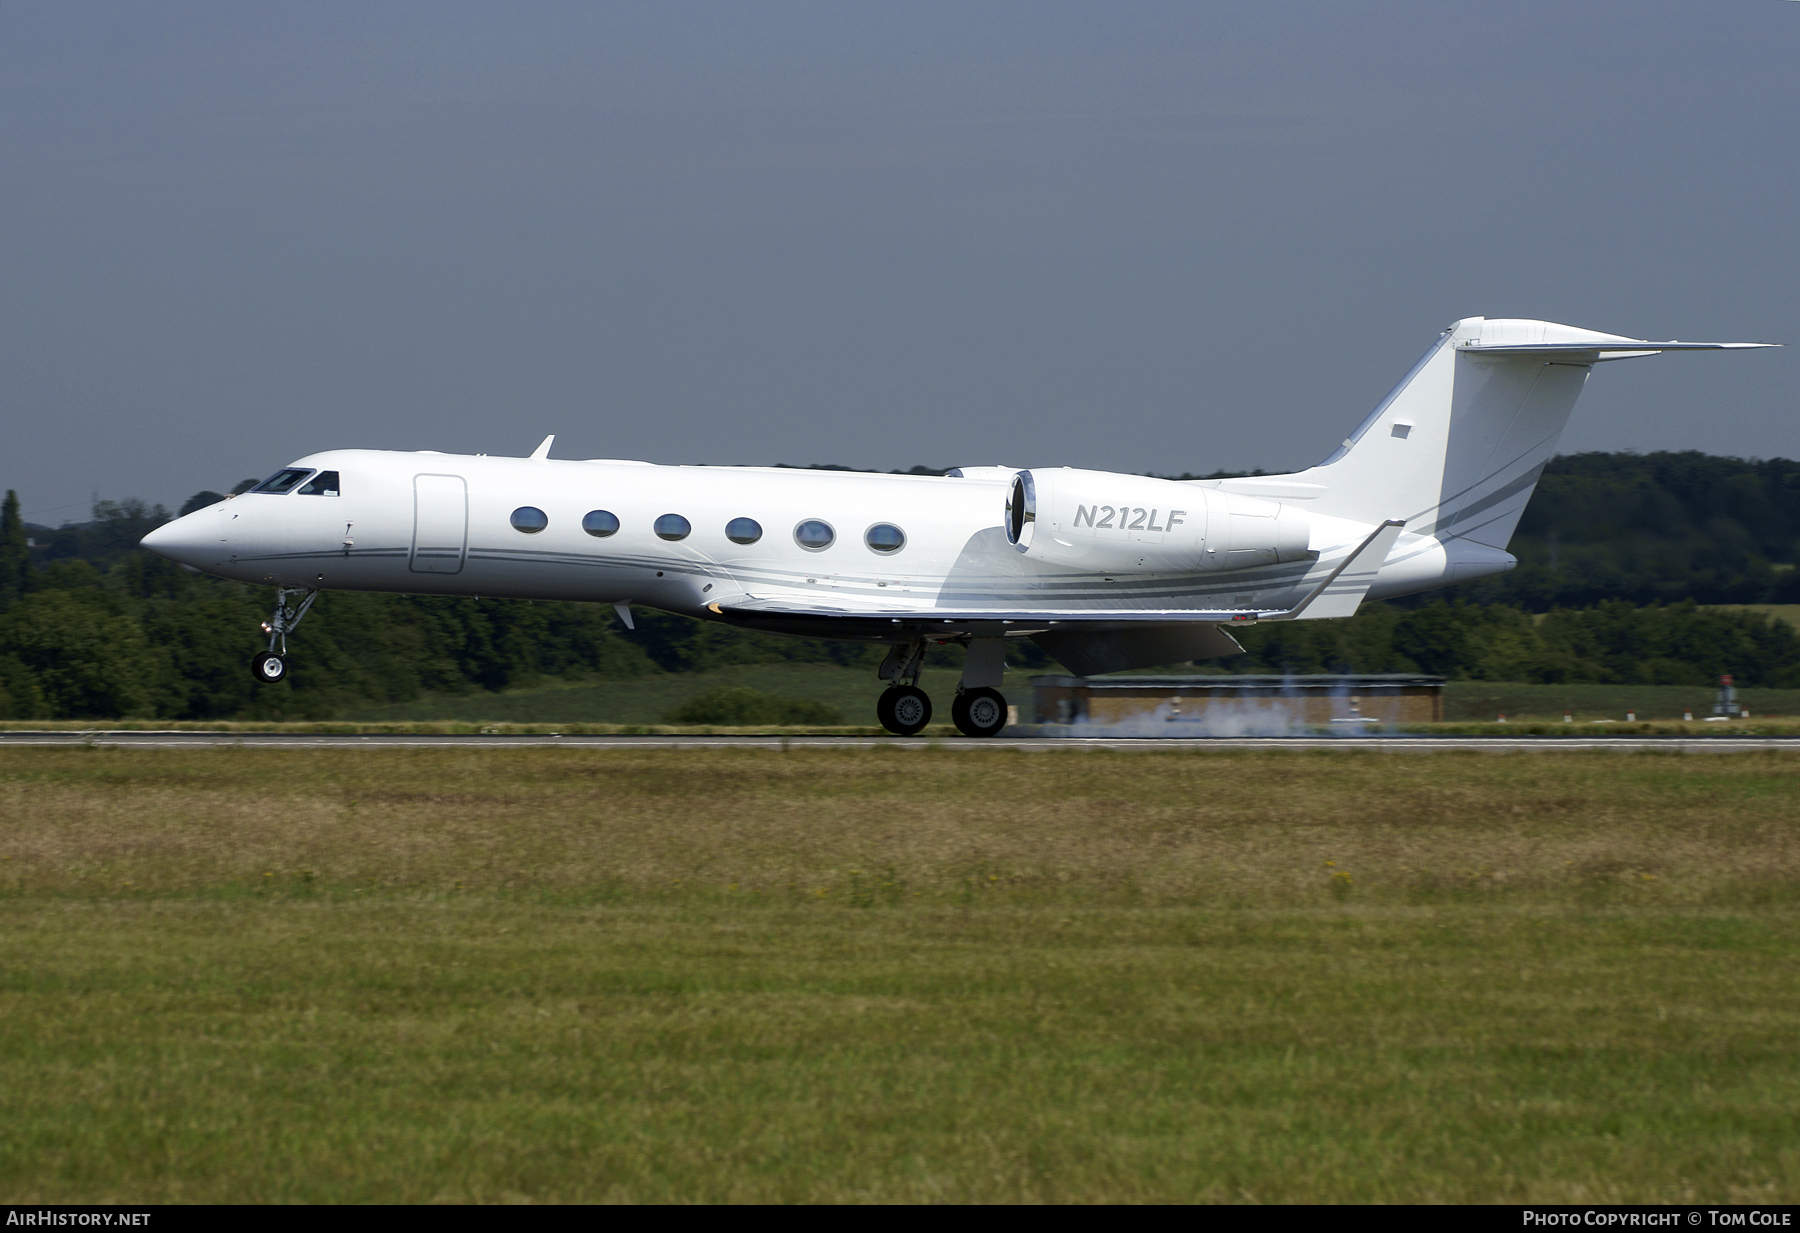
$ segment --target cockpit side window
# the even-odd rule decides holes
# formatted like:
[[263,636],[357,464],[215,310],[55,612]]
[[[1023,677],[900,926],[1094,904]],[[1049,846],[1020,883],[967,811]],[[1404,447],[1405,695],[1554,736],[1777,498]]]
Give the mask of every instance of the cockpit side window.
[[298,468],[284,468],[251,491],[258,493],[285,494],[291,490],[304,479],[313,473],[310,469]]
[[340,491],[339,482],[339,473],[335,471],[322,471],[298,489],[299,495],[309,495],[338,496]]

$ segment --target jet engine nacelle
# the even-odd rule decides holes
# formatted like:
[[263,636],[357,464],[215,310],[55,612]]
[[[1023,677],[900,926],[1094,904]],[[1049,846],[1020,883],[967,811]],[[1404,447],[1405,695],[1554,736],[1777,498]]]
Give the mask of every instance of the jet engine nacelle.
[[1230,569],[1309,559],[1310,521],[1304,513],[1284,504],[1178,481],[1065,468],[1017,472],[1008,490],[1004,524],[1009,542],[1019,551],[1037,560],[1104,571],[1187,572]]

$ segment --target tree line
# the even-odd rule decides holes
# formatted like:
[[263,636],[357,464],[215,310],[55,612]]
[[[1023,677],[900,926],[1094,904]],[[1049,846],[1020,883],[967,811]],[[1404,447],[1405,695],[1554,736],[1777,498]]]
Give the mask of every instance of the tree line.
[[[642,609],[627,632],[606,605],[333,592],[321,598],[295,637],[291,676],[275,686],[257,685],[248,670],[274,590],[192,574],[135,546],[170,514],[138,500],[96,502],[89,521],[53,529],[25,526],[11,491],[0,510],[0,718],[114,717],[319,719],[373,704],[517,687],[548,678],[617,678],[776,662],[818,662],[875,669],[882,647],[765,635]],[[1697,454],[1585,455],[1553,460],[1512,544],[1522,566],[1512,573],[1389,604],[1370,604],[1348,620],[1265,624],[1240,632],[1247,654],[1201,665],[1233,672],[1424,672],[1488,680],[1702,684],[1730,671],[1745,685],[1800,687],[1800,641],[1790,626],[1757,613],[1719,610],[1704,605],[1800,601],[1792,564],[1800,541],[1800,463],[1722,459]],[[1056,669],[1033,644],[1011,647],[1010,662],[1025,672]],[[933,652],[939,663],[955,665],[961,651],[948,646]],[[196,509],[224,495],[205,491],[184,506]]]
[[1800,635],[1789,625],[1764,613],[1702,607],[1690,601],[1642,606],[1614,599],[1585,609],[1558,608],[1541,615],[1510,604],[1480,604],[1448,596],[1410,609],[1383,603],[1368,604],[1347,620],[1264,623],[1238,634],[1248,654],[1220,662],[1239,673],[1422,672],[1454,678],[1512,682],[1706,685],[1731,672],[1739,685],[1800,688]]
[[[1586,607],[1614,600],[1643,605],[1690,600],[1699,604],[1800,604],[1800,462],[1785,459],[1751,460],[1688,452],[1594,452],[1554,457],[1546,466],[1508,549],[1520,562],[1514,571],[1449,589],[1466,602],[1510,604],[1539,614],[1560,607]],[[1176,479],[1229,478],[1263,471],[1171,475]]]

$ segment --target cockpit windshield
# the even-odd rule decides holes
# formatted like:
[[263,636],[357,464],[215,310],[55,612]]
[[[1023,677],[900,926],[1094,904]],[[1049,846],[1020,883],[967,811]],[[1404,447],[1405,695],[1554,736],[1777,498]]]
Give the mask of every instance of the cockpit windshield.
[[301,481],[313,473],[311,469],[293,468],[284,468],[251,491],[257,493],[284,494],[290,491]]
[[339,495],[339,473],[335,471],[322,471],[306,483],[298,490],[300,495],[319,495],[335,497]]

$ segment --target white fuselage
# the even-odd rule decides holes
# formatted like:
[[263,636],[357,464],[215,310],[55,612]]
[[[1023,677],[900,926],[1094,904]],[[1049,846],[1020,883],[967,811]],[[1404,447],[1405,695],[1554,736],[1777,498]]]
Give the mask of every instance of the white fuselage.
[[1503,572],[1517,564],[1505,549],[1594,365],[1663,351],[1761,348],[1765,344],[1648,342],[1543,321],[1470,317],[1455,321],[1328,459],[1302,473],[1182,482],[1069,468],[972,467],[943,478],[791,469],[667,466],[612,460],[550,461],[548,438],[529,459],[359,450],[328,451],[300,459],[260,488],[155,529],[143,545],[208,574],[281,587],[260,679],[277,680],[286,670],[275,649],[312,599],[289,611],[291,594],[335,589],[586,601],[654,608],[784,633],[890,642],[883,678],[913,680],[927,641],[969,643],[963,686],[980,690],[998,683],[1005,638],[1030,636],[1076,672],[1113,671],[1238,652],[1226,629],[1250,622],[1350,616],[1358,604]]
[[[771,468],[662,466],[609,460],[575,461],[341,449],[299,458],[293,468],[339,475],[334,495],[250,492],[193,513],[153,533],[146,545],[207,573],[247,582],[290,587],[639,604],[716,620],[719,601],[784,601],[845,612],[950,609],[1085,611],[1277,608],[1294,601],[1315,561],[1356,545],[1370,525],[1339,518],[1312,518],[1306,559],[1232,567],[1224,554],[1185,569],[1131,569],[1114,553],[1098,566],[1042,560],[1009,542],[1004,529],[1011,468],[981,468],[950,478]],[[1157,485],[1191,507],[1174,520],[1174,534],[1192,531],[1212,503],[1212,542],[1220,543],[1230,521],[1216,489],[1118,475],[1112,485],[1129,505],[1131,486]],[[1413,561],[1390,588],[1396,593],[1451,580],[1441,554],[1402,542],[1391,557]],[[826,547],[803,547],[796,529],[808,522],[825,523],[833,537]],[[753,519],[762,533],[753,543],[734,543],[726,531],[734,519]],[[679,540],[656,533],[657,519],[676,514],[691,529]],[[901,547],[870,546],[869,531],[876,526],[899,528]],[[602,536],[583,530],[584,517],[612,514],[618,530]],[[1153,506],[1133,519],[1153,529],[1168,527],[1170,510]],[[516,530],[516,510],[542,511],[542,530]],[[1236,496],[1237,507],[1268,504]]]

